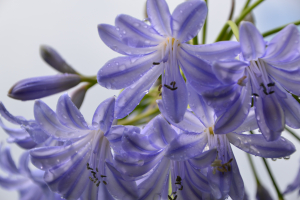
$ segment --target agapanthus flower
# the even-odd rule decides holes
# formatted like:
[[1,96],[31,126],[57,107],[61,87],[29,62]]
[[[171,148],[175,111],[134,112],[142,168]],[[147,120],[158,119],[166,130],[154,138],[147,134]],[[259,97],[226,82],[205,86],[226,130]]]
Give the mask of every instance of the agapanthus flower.
[[6,174],[6,176],[0,176],[0,186],[8,190],[17,190],[20,196],[19,200],[59,200],[61,199],[60,195],[51,192],[46,184],[43,179],[44,172],[37,169],[33,171],[29,169],[29,152],[23,153],[19,161],[19,165],[18,169],[12,158],[9,147],[2,149],[2,146],[0,146],[0,167]]
[[300,167],[297,174],[295,177],[294,181],[290,184],[289,184],[283,193],[283,194],[287,194],[292,192],[297,189],[299,189],[298,195],[299,194],[300,196]]
[[27,120],[23,117],[17,117],[13,115],[7,110],[2,102],[0,102],[0,113],[5,119],[13,124],[18,125],[21,127],[19,128],[11,128],[4,124],[0,118],[0,126],[10,137],[6,140],[10,143],[15,143],[19,145],[21,147],[25,149],[30,149],[35,147],[39,145],[45,145],[47,146],[54,142],[52,138],[49,137],[40,127],[35,120]]
[[99,35],[104,43],[113,50],[126,56],[115,58],[109,61],[99,70],[97,78],[100,85],[110,89],[125,89],[119,96],[116,102],[116,118],[122,118],[129,114],[139,103],[160,75],[162,75],[162,101],[166,109],[166,113],[176,122],[180,122],[183,118],[187,104],[187,91],[185,81],[182,76],[180,69],[182,69],[187,80],[194,87],[201,90],[218,86],[222,83],[216,79],[211,67],[208,63],[217,60],[233,58],[241,51],[238,42],[229,41],[219,42],[214,44],[202,45],[190,45],[185,43],[196,36],[203,25],[207,14],[207,7],[204,1],[200,0],[193,0],[185,2],[177,6],[171,16],[166,0],[147,0],[147,13],[150,21],[150,25],[142,21],[123,14],[118,16],[115,21],[115,26],[104,24],[98,26]]
[[277,140],[280,136],[286,125],[295,128],[300,128],[300,108],[299,104],[288,91],[296,95],[300,95],[299,85],[300,83],[300,47],[299,43],[300,39],[300,33],[295,25],[288,25],[275,36],[267,45],[262,36],[251,22],[242,22],[239,29],[240,37],[241,51],[240,60],[219,61],[214,63],[213,68],[214,72],[219,80],[223,82],[224,86],[203,94],[208,104],[212,106],[222,113],[217,122],[215,128],[216,133],[224,134],[234,130],[245,120],[250,110],[251,104],[250,100],[252,94],[254,102],[254,109],[257,122],[259,128],[266,140],[271,141]]
[[219,189],[212,191],[212,193],[216,199],[225,199],[228,195],[234,200],[243,199],[244,193],[244,184],[237,165],[237,162],[234,156],[231,148],[231,144],[244,151],[253,155],[268,158],[276,158],[291,155],[295,150],[295,146],[289,141],[282,137],[275,141],[271,142],[267,142],[261,134],[248,135],[246,134],[241,134],[241,132],[246,131],[253,130],[257,128],[256,122],[253,109],[249,112],[248,116],[241,126],[232,132],[227,134],[215,134],[214,129],[217,118],[216,114],[212,108],[206,105],[202,97],[199,95],[188,85],[189,93],[189,104],[195,115],[191,111],[186,111],[183,121],[179,123],[174,123],[174,121],[165,115],[165,109],[161,101],[158,101],[159,109],[169,122],[183,131],[179,136],[171,142],[169,147],[166,151],[166,156],[179,161],[189,159],[205,149],[209,149],[216,148],[218,156],[212,164],[208,167],[207,174],[208,183],[217,185]]
[[[196,152],[193,158],[185,161],[176,161],[165,156],[166,152],[172,140],[176,138],[178,134],[161,115],[159,115],[151,120],[142,130],[136,129],[125,131],[120,142],[123,151],[127,152],[126,157],[120,154],[120,156],[116,156],[114,161],[111,165],[118,169],[120,172],[120,176],[130,180],[143,180],[138,184],[139,200],[148,200],[156,199],[160,200],[165,199],[170,199],[172,195],[176,198],[181,199],[201,199],[204,197],[210,196],[211,192],[215,187],[210,187],[206,177],[198,169],[204,168],[208,166],[215,160],[217,153],[216,149],[212,149],[205,152]],[[169,185],[172,185],[172,191],[168,191]]]
[[106,100],[97,107],[92,120],[92,125],[88,125],[83,116],[71,100],[67,93],[59,98],[55,112],[48,107],[45,103],[39,100],[35,102],[34,111],[35,118],[38,124],[45,133],[58,140],[64,141],[64,145],[60,146],[44,147],[36,148],[30,151],[31,159],[32,163],[40,169],[45,171],[44,180],[53,192],[59,193],[63,198],[70,199],[77,199],[81,197],[83,199],[118,199],[131,200],[136,198],[136,187],[135,182],[128,182],[118,178],[113,171],[111,171],[104,162],[113,160],[110,143],[111,138],[110,131],[114,116],[114,110],[115,98],[113,97]]

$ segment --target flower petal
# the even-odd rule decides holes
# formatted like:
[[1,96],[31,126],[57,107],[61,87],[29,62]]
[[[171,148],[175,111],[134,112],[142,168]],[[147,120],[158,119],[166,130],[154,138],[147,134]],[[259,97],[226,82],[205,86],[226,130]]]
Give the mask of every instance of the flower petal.
[[99,84],[104,87],[108,89],[120,89],[125,88],[131,85],[141,78],[153,65],[153,62],[160,62],[159,53],[154,53],[149,55],[141,57],[121,57],[115,58],[107,62],[98,72],[97,79]]
[[300,56],[298,56],[298,57],[292,60],[287,60],[286,62],[282,62],[275,60],[269,61],[268,59],[266,62],[271,65],[276,67],[277,68],[289,71],[290,70],[295,70],[299,68],[300,66]]
[[13,160],[10,152],[10,148],[8,147],[4,148],[4,150],[2,150],[2,144],[0,144],[0,148],[1,152],[0,153],[0,168],[5,172],[9,174],[19,174],[19,172],[16,166],[14,161]]
[[168,157],[173,160],[181,161],[186,160],[192,158],[201,154],[203,150],[207,143],[207,135],[203,133],[201,134],[193,134],[185,132],[183,132],[174,139],[170,144],[166,151],[165,156]]
[[217,155],[217,149],[212,149],[207,151],[206,151],[199,155],[199,156],[192,158],[189,160],[188,161],[194,168],[199,169],[204,168],[210,166],[211,163],[216,159]]
[[139,194],[139,199],[147,200],[160,199],[164,185],[168,182],[169,178],[170,164],[170,160],[167,158],[163,158],[159,164],[153,169],[153,173],[146,178],[138,187]]
[[181,48],[182,47],[184,51],[188,52],[188,53],[197,57],[202,60],[204,60],[209,63],[211,63],[215,61],[226,60],[231,60],[235,58],[241,51],[240,44],[239,42],[231,41],[220,41],[222,42],[218,42],[211,44],[195,45],[185,44],[181,44]]
[[266,54],[264,58],[264,60],[280,62],[284,62],[289,61],[295,58],[300,55],[300,48],[299,44],[300,40],[300,35],[299,31],[295,25],[293,24],[289,24],[283,29],[279,32],[276,35],[268,44],[268,48],[266,50]]
[[[183,71],[187,79],[187,80],[195,89],[203,87],[203,90],[207,88],[211,88],[219,86],[221,83],[216,77],[212,69],[211,65],[210,65],[204,61],[196,57],[181,49],[180,48],[178,55],[179,60],[179,64]],[[200,91],[196,90],[198,91],[196,92],[202,92]]]
[[[185,82],[179,70],[177,63],[172,66],[168,66],[168,63],[166,63],[165,75],[163,76],[162,81],[162,102],[163,102],[166,113],[170,119],[176,123],[178,123],[183,120],[183,117],[185,113],[188,103],[187,90]],[[174,87],[178,89],[173,90],[169,88],[175,88]],[[171,84],[174,83],[173,85]]]
[[245,72],[245,68],[249,65],[247,63],[236,60],[232,60],[230,61],[223,61],[215,62],[213,65],[213,71],[218,79],[224,84],[226,85],[230,84],[237,83],[240,78],[242,78]]
[[243,180],[238,167],[236,160],[232,151],[231,147],[229,147],[230,149],[231,158],[233,158],[232,162],[230,163],[231,165],[232,177],[230,189],[229,196],[233,199],[239,200],[243,200],[244,198],[245,193],[244,190],[244,185]]
[[251,107],[251,95],[252,91],[251,88],[250,79],[248,79],[248,84],[247,82],[245,86],[240,86],[241,88],[240,95],[238,99],[229,107],[226,109],[222,115],[217,118],[215,125],[214,132],[217,134],[225,134],[230,132],[238,128],[244,121],[248,115],[250,107]]
[[[300,90],[298,86],[300,83],[300,68],[290,69],[292,70],[281,69],[270,65],[265,65],[268,72],[276,81],[277,82],[287,90],[298,96],[300,95]],[[300,67],[300,63],[299,62],[299,67]]]
[[198,33],[204,24],[207,13],[207,7],[205,2],[203,1],[193,0],[191,1],[182,3],[176,7],[176,8],[172,14],[172,23],[173,37],[174,37],[184,43],[194,38]]
[[255,60],[262,57],[265,53],[265,44],[264,40],[262,36],[257,29],[252,23],[244,21],[240,25],[239,33],[240,35],[240,39],[241,49],[245,60],[249,61],[251,60]]
[[158,45],[164,38],[158,34],[157,33],[153,28],[153,27],[140,20],[139,20],[128,15],[121,14],[116,18],[115,23],[116,27],[119,32],[122,42],[131,47],[136,47],[141,48]]
[[92,122],[93,127],[97,128],[97,129],[101,128],[99,129],[104,132],[104,135],[106,135],[110,129],[111,126],[114,119],[115,98],[116,97],[111,97],[102,102],[97,108],[94,114]]
[[139,104],[143,97],[147,94],[149,90],[153,85],[161,73],[161,69],[160,66],[155,66],[152,68],[143,75],[140,79],[130,86],[128,87],[123,91],[121,93],[118,97],[116,102],[115,113],[115,117],[119,119],[123,118],[133,111],[138,104]]
[[119,32],[117,28],[111,25],[104,24],[100,24],[99,26],[98,24],[98,32],[101,39],[108,47],[112,49],[112,50],[124,55],[132,56],[136,56],[148,54],[153,52],[157,50],[157,48],[155,47],[151,47],[143,48],[133,47],[129,46],[123,42]]
[[254,103],[257,122],[259,128],[266,139],[268,141],[272,141],[277,140],[280,136],[282,131],[284,130],[285,122],[284,110],[280,104],[279,98],[281,98],[277,95],[276,88],[277,87],[273,87],[275,91],[275,93],[270,95],[266,95],[254,98]]
[[292,192],[298,188],[299,188],[300,184],[300,170],[299,170],[297,175],[292,183],[287,186],[287,187],[283,193],[284,195]]
[[240,133],[253,130],[257,129],[258,127],[256,119],[254,107],[251,107],[250,109],[247,117],[244,121],[238,128],[233,131],[233,132],[238,133]]
[[206,128],[195,115],[191,112],[187,110],[186,111],[184,117],[182,121],[178,123],[175,123],[166,113],[164,105],[163,105],[161,100],[157,100],[157,102],[159,109],[164,117],[165,117],[167,121],[176,127],[182,130],[189,132],[200,133]]
[[263,135],[259,134],[250,135],[246,134],[242,134],[230,133],[227,136],[228,140],[235,146],[248,153],[252,154],[256,156],[260,156],[266,158],[276,158],[288,156],[295,152],[295,147],[291,142],[286,139],[282,137],[275,141],[271,141],[269,142],[264,139]]
[[0,126],[7,134],[13,138],[20,139],[20,140],[25,139],[30,137],[30,136],[24,129],[20,128],[10,128],[5,125],[4,124],[0,118]]
[[188,99],[189,105],[195,114],[205,127],[208,127],[214,124],[215,120],[214,121],[215,114],[213,108],[207,105],[204,100],[202,96],[197,93],[196,92],[190,85],[191,84],[187,83],[188,93]]
[[170,36],[172,35],[171,26],[171,16],[168,5],[167,4],[165,0],[147,0],[147,13],[150,20],[151,24],[156,31],[161,35],[164,36]]
[[229,171],[224,173],[218,171],[217,169],[215,173],[213,173],[212,167],[208,167],[207,178],[210,185],[213,188],[217,186],[218,189],[215,189],[211,191],[212,195],[217,199],[222,199],[226,197],[229,194],[230,190],[232,175],[233,174]]
[[34,115],[37,122],[43,131],[50,136],[51,136],[59,140],[64,140],[72,138],[77,138],[86,135],[91,130],[84,130],[72,129],[65,126],[61,124],[55,112],[48,107],[45,103],[39,100],[38,99],[35,103],[34,108]]

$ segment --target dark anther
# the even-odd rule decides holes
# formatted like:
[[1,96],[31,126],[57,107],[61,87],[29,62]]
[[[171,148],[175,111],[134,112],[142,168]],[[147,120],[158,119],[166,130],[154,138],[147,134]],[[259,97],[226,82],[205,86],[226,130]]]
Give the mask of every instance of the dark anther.
[[177,195],[176,194],[173,200],[176,200],[177,199]]
[[158,88],[159,93],[160,92],[162,87],[162,84],[160,84]]
[[100,183],[100,181],[95,185],[98,187],[99,187]]
[[164,84],[165,87],[171,90],[175,90],[178,88],[174,86],[177,84],[175,83],[177,82],[173,81],[169,84],[173,86],[171,87],[168,85]]
[[104,184],[107,185],[106,181],[103,181]]
[[95,174],[92,175],[94,176],[92,177],[97,178]]
[[90,176],[89,179],[93,182],[94,182],[94,178],[93,180]]
[[272,94],[276,91],[270,91],[269,94]]
[[96,172],[92,171],[91,172],[92,174],[96,174]]
[[275,82],[270,82],[272,83],[267,84],[268,87],[275,86]]
[[228,171],[231,171],[231,166],[229,164],[227,168],[228,168]]
[[180,176],[177,176],[176,181],[179,182],[182,180]]
[[160,93],[159,96],[162,96],[162,93]]
[[176,194],[176,191],[172,193],[172,194]]
[[107,176],[105,176],[105,175],[101,175],[102,178]]
[[227,162],[229,163],[233,161],[233,158],[232,158]]
[[96,170],[98,172],[99,172],[97,167]]
[[182,187],[177,190],[183,190],[183,185],[180,186]]
[[169,194],[168,196],[169,200],[173,200]]
[[262,83],[259,85],[263,87],[263,92],[267,95],[268,95],[267,90],[264,84]]
[[259,95],[255,93],[254,93],[251,95],[258,97],[259,97]]
[[87,169],[89,170],[93,170],[93,168],[90,168],[89,163],[87,163]]
[[153,65],[160,65],[160,63],[158,62],[153,62]]
[[181,185],[181,182],[175,182],[175,184],[177,184]]

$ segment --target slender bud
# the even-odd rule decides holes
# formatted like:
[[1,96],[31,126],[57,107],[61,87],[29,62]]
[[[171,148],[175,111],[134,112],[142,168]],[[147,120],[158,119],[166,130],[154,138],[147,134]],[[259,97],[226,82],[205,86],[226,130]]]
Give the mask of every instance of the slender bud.
[[81,82],[81,78],[77,75],[71,74],[60,74],[62,75],[47,76],[30,78],[22,80],[16,83],[9,91],[8,96],[15,99],[22,100],[31,100],[38,99],[44,97],[64,91],[71,88],[75,86]]
[[81,106],[84,100],[86,92],[87,92],[87,89],[89,84],[86,84],[82,85],[82,86],[78,88],[70,94],[71,99],[74,104],[75,104],[78,109],[80,109]]
[[256,199],[259,200],[273,200],[273,199],[270,195],[268,191],[265,187],[260,184],[257,185]]
[[62,73],[78,74],[77,73],[70,65],[69,66],[66,62],[58,53],[57,51],[50,47],[45,45],[42,45],[40,48],[40,54],[44,61],[50,65],[52,67],[58,71]]

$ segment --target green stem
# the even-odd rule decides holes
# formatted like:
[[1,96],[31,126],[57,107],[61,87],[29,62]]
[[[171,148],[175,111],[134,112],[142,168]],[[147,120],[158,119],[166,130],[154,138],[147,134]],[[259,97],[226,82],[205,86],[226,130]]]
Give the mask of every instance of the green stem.
[[158,107],[154,107],[156,108],[151,109],[146,112],[136,116],[132,119],[128,119],[120,120],[118,122],[119,125],[132,125],[137,122],[143,119],[159,112],[159,111]]
[[[206,39],[207,27],[208,13],[203,27],[202,38],[202,44],[205,44],[206,43]],[[207,6],[208,8],[208,0],[205,0]]]
[[[262,34],[263,37],[267,37],[267,36],[271,35],[280,31],[288,25],[289,24],[285,24],[285,25],[278,27],[274,29],[268,31]],[[288,23],[291,24],[300,25],[300,20],[298,21],[294,21],[296,22]]]
[[199,44],[198,41],[198,35],[196,35],[193,39],[193,45],[198,45]]
[[97,83],[97,76],[89,76],[89,77],[81,75],[80,77],[82,82]]
[[247,1],[244,6],[242,10],[243,11],[248,8],[249,4],[250,4],[251,0],[247,0]]
[[260,181],[257,174],[256,169],[255,169],[253,161],[250,155],[251,154],[246,153],[249,161],[254,175],[258,186],[259,184],[260,186]]
[[284,198],[278,187],[273,175],[265,158],[262,158],[266,168],[268,172],[274,186],[276,190],[278,197],[279,200],[284,200]]
[[287,127],[284,128],[290,133],[290,134],[294,136],[294,138],[298,140],[300,143],[300,137],[296,134],[290,129]]
[[228,20],[232,20],[233,15],[235,8],[235,0],[232,0],[231,7],[230,15],[229,16]]
[[90,88],[96,84],[98,82],[93,82],[95,83],[90,83],[86,85],[86,90],[90,89]]

